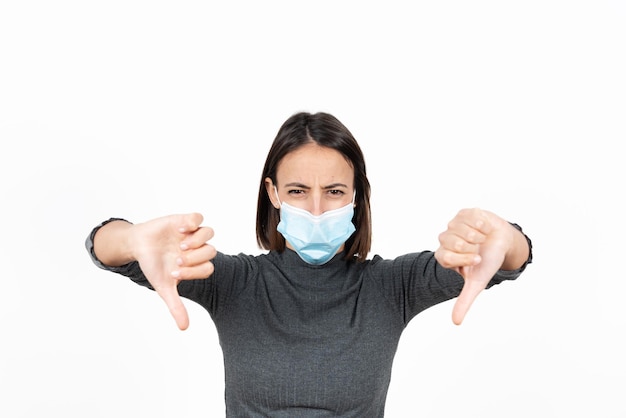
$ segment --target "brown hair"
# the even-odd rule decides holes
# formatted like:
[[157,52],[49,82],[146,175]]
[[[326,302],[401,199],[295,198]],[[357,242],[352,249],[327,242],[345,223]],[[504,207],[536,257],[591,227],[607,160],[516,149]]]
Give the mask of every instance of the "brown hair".
[[276,172],[278,165],[284,156],[305,144],[313,142],[340,152],[354,168],[354,184],[356,195],[355,199],[356,206],[352,221],[356,227],[356,231],[345,243],[346,259],[351,260],[356,257],[357,261],[364,261],[371,248],[371,231],[370,186],[366,173],[365,163],[363,154],[357,142],[348,129],[336,118],[330,114],[321,112],[313,114],[305,112],[295,114],[285,121],[279,130],[272,144],[267,156],[260,182],[258,197],[256,231],[258,245],[263,249],[283,251],[286,245],[284,238],[276,229],[280,219],[280,211],[271,204],[265,185],[265,179],[269,177],[276,185]]

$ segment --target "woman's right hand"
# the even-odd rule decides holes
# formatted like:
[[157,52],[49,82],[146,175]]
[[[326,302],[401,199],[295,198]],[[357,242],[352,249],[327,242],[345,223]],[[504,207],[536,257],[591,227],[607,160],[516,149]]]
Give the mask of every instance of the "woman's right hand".
[[[98,258],[105,264],[118,265],[134,260],[138,262],[146,278],[166,304],[180,329],[185,330],[189,324],[188,313],[177,291],[177,285],[182,280],[203,279],[209,277],[213,272],[214,267],[211,261],[216,256],[216,249],[206,242],[213,237],[214,231],[209,227],[202,227],[203,216],[198,213],[171,215],[132,225],[125,222],[111,222],[99,230],[94,240],[94,250]],[[119,253],[106,253],[113,251],[113,248],[118,248]]]

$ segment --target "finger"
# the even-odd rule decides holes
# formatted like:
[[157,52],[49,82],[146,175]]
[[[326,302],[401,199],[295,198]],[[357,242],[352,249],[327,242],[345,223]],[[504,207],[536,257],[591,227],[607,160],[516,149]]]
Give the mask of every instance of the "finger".
[[182,267],[176,271],[172,273],[179,280],[186,280],[205,279],[209,277],[214,271],[214,266],[212,262],[208,261],[207,262],[191,267]]
[[457,325],[461,324],[470,308],[477,297],[484,289],[481,283],[466,280],[462,290],[455,303],[453,308],[452,317],[453,323]]
[[200,248],[184,251],[179,256],[176,261],[179,267],[192,267],[198,265],[203,264],[213,259],[216,255],[216,250],[214,246],[207,244],[203,244]]
[[203,227],[196,229],[193,233],[188,233],[184,240],[182,241],[180,246],[182,250],[195,249],[202,247],[208,241],[214,236],[214,232],[212,228],[208,227]]
[[203,216],[199,213],[193,213],[182,215],[179,225],[179,232],[183,233],[187,233],[195,231],[198,229],[203,221]]
[[467,267],[474,266],[480,263],[482,259],[480,255],[476,253],[459,253],[440,247],[435,253],[435,257],[439,264],[443,267],[451,269],[456,269],[462,267]]
[[[470,253],[474,254],[478,253],[480,242],[476,242],[476,236],[478,235],[483,236],[476,231],[473,233],[469,232],[466,236],[459,235],[448,231],[439,235],[439,241],[442,247],[449,251],[456,253]],[[485,238],[481,238],[477,241],[483,241]]]
[[491,219],[492,214],[490,212],[476,208],[467,210],[465,219],[465,223],[473,229],[481,232],[484,236],[488,235],[492,232],[493,228],[492,224]]
[[158,289],[157,292],[165,302],[179,329],[184,330],[188,328],[189,324],[189,319],[187,311],[180,297],[175,288],[170,288],[166,289]]
[[468,242],[478,244],[484,242],[486,236],[490,230],[488,224],[484,218],[478,217],[479,218],[463,219],[464,220],[456,219],[448,223],[448,229],[441,234],[440,235],[440,240],[450,235],[456,236]]

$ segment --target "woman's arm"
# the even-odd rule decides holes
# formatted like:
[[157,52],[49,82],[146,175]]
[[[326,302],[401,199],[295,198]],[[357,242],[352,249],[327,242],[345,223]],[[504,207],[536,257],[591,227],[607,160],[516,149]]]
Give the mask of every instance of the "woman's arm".
[[212,259],[216,256],[216,248],[206,243],[213,235],[213,229],[200,226],[203,219],[199,213],[181,215],[172,215],[137,224],[133,224],[120,220],[114,220],[103,225],[96,233],[93,240],[95,255],[100,262],[109,266],[120,266],[133,261],[138,262],[146,278],[165,302],[180,329],[187,329],[189,322],[187,312],[176,289],[180,280],[200,279],[210,276],[213,271]]
[[113,267],[121,266],[134,261],[128,238],[132,229],[133,225],[128,222],[120,220],[114,220],[107,223],[99,229],[94,237],[93,243],[94,247],[94,253],[98,260],[105,265]]
[[453,311],[453,320],[456,325],[461,323],[474,300],[499,270],[515,270],[524,266],[532,259],[530,242],[520,229],[491,212],[475,208],[461,210],[449,223],[447,229],[439,235],[440,246],[434,255],[441,266],[460,272],[465,281],[463,289],[456,302]]

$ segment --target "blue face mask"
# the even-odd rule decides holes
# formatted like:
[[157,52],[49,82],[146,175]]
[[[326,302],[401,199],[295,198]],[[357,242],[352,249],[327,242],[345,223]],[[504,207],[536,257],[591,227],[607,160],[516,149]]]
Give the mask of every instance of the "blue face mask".
[[336,254],[338,250],[353,233],[356,229],[352,222],[352,218],[354,214],[354,201],[345,206],[334,210],[328,211],[316,216],[305,210],[282,202],[280,208],[281,218],[277,229],[291,245],[297,253],[305,262],[315,265],[321,265],[327,262]]

